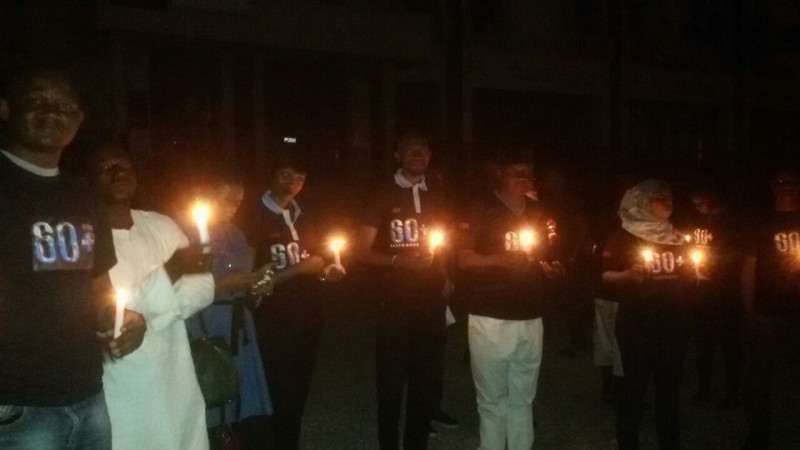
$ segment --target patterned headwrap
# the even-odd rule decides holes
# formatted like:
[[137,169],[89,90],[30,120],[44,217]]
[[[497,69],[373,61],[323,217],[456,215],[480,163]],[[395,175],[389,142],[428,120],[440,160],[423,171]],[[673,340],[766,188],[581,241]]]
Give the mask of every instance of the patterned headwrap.
[[669,220],[655,216],[650,205],[651,198],[660,193],[669,193],[669,185],[662,180],[648,179],[627,190],[620,204],[618,215],[622,221],[622,227],[627,231],[640,238],[653,243],[672,245],[680,245],[683,241],[683,235],[675,229]]

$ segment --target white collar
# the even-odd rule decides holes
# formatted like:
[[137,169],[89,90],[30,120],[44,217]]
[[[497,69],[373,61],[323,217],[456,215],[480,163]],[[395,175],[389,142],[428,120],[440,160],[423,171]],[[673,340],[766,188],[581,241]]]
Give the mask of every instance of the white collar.
[[274,201],[270,195],[272,190],[267,190],[262,197],[262,202],[268,209],[277,214],[282,214],[286,211],[294,210],[294,214],[292,219],[294,223],[302,212],[297,202],[293,198],[290,202],[292,208],[286,209],[283,208]]
[[424,191],[428,190],[426,185],[425,176],[423,175],[421,180],[417,183],[413,183],[406,179],[402,174],[402,169],[398,169],[394,176],[397,185],[403,188],[413,188],[420,189]]
[[294,211],[294,216],[291,215],[291,210],[283,208],[274,201],[270,195],[271,191],[267,190],[262,197],[262,202],[268,209],[276,214],[283,216],[284,220],[292,235],[295,241],[299,241],[299,235],[294,225],[301,213],[301,209],[293,198],[290,203]]
[[56,177],[59,173],[59,168],[44,168],[31,163],[5,150],[0,149],[0,153],[4,155],[13,163],[19,167],[38,176],[49,177]]

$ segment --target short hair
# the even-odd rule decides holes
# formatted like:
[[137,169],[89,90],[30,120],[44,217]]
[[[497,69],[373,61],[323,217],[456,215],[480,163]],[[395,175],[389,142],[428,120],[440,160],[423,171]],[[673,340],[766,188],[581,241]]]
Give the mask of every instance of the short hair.
[[493,151],[489,159],[489,162],[496,167],[501,168],[517,164],[525,164],[534,165],[534,152],[532,148],[525,145],[507,144],[492,147]]
[[396,142],[394,149],[395,152],[399,152],[405,147],[414,143],[421,143],[429,147],[430,145],[430,141],[426,133],[419,131],[415,130],[411,130],[403,133],[399,136]]
[[277,151],[274,155],[270,173],[273,173],[282,168],[290,168],[299,173],[308,173],[309,166],[308,159],[305,151],[301,147],[286,148],[284,147]]
[[63,82],[69,86],[72,92],[80,104],[83,104],[86,96],[81,83],[78,82],[78,78],[73,70],[65,66],[55,65],[31,64],[30,65],[20,66],[8,73],[0,91],[0,98],[4,98],[11,101],[16,99],[25,92],[28,87],[29,83],[35,79],[44,79],[57,80]]

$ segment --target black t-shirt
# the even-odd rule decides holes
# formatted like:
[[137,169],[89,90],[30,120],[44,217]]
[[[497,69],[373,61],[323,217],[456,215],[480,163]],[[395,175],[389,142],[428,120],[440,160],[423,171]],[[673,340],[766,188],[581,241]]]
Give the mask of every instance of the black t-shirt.
[[[324,253],[315,222],[311,214],[301,208],[300,215],[295,217],[297,210],[292,204],[290,212],[296,234],[293,234],[283,215],[272,211],[262,203],[261,208],[253,217],[247,236],[255,250],[255,268],[271,262],[276,263],[276,273],[289,268],[311,256],[318,255],[330,260],[330,255]],[[287,282],[276,287],[272,295],[263,299],[262,309],[264,314],[280,313],[282,317],[313,326],[320,324],[324,318],[319,297],[319,278],[315,275],[305,274],[293,277]]]
[[87,398],[102,390],[102,355],[95,336],[97,329],[97,312],[91,289],[93,277],[104,274],[117,263],[107,218],[99,207],[99,203],[81,180],[62,174],[52,177],[38,176],[19,167],[0,154],[0,247],[2,253],[0,267],[0,404],[43,406],[64,406]]
[[679,227],[689,238],[686,243],[689,247],[703,251],[705,260],[702,264],[702,274],[709,279],[702,282],[713,287],[713,292],[727,301],[736,301],[740,296],[740,280],[741,242],[737,239],[739,235],[735,227],[737,220],[729,214],[720,213],[707,215],[695,214],[689,216],[682,221]]
[[494,255],[513,250],[524,250],[520,246],[520,235],[523,230],[532,230],[536,243],[531,249],[531,262],[527,268],[519,270],[510,270],[498,267],[488,271],[462,274],[463,283],[458,288],[466,300],[470,314],[509,320],[528,320],[540,317],[545,303],[552,292],[550,283],[546,281],[538,261],[544,260],[551,261],[559,260],[559,254],[551,247],[548,235],[556,228],[552,214],[536,203],[527,199],[523,213],[519,216],[514,214],[495,194],[477,201],[471,208],[467,219],[458,222],[461,233],[459,247],[471,250],[482,256]]
[[[603,252],[603,271],[625,271],[636,263],[649,266],[648,274],[642,283],[616,289],[603,285],[601,297],[608,300],[620,302],[620,308],[641,317],[660,318],[674,317],[685,313],[689,303],[686,296],[688,286],[695,276],[695,270],[691,257],[692,246],[684,244],[678,245],[657,244],[643,240],[620,228],[606,242]],[[646,249],[652,253],[652,262],[646,263],[643,253]]]
[[751,226],[746,253],[757,258],[756,267],[756,280],[754,306],[755,312],[763,314],[800,314],[800,212],[773,212],[756,221]]
[[[412,188],[402,188],[393,180],[378,186],[368,202],[360,224],[377,229],[377,234],[372,248],[377,252],[392,255],[421,255],[429,252],[428,237],[429,230],[440,229],[446,232],[450,224],[444,197],[441,190],[429,180],[425,181],[429,190],[419,190],[420,212],[416,210]],[[441,293],[445,278],[442,262],[438,260],[442,253],[437,252],[435,260],[428,271],[407,271],[395,268],[374,268],[373,274],[379,281],[386,300],[414,304],[420,302],[427,304],[436,300],[436,306],[444,309],[445,301]]]

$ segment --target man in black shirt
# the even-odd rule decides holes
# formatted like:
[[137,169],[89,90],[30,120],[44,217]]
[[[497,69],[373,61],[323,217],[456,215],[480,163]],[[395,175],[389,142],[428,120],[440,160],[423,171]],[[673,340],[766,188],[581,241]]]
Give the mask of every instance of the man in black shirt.
[[469,316],[468,329],[471,367],[476,388],[480,422],[480,449],[530,449],[534,442],[532,403],[536,395],[543,345],[542,317],[544,302],[553,294],[546,280],[564,275],[556,245],[557,228],[552,214],[525,195],[532,188],[533,169],[523,149],[514,149],[501,156],[496,169],[496,190],[473,203],[468,218],[459,222],[459,229],[463,231],[458,250],[458,267],[466,276],[461,288],[467,301]]
[[743,360],[741,336],[742,320],[742,311],[738,278],[740,271],[733,217],[717,193],[709,187],[698,187],[690,196],[695,210],[684,222],[681,228],[688,236],[687,241],[692,247],[705,252],[709,263],[704,278],[690,284],[689,293],[694,309],[696,356],[696,365],[698,376],[698,390],[694,398],[696,402],[708,402],[711,398],[712,363],[715,347],[720,345],[725,365],[726,382],[726,395],[720,403],[720,407],[731,408],[739,404],[739,394]]
[[771,401],[772,369],[779,356],[789,347],[792,337],[796,338],[800,327],[800,177],[793,171],[783,170],[772,179],[773,207],[771,212],[756,222],[746,250],[742,271],[742,294],[749,331],[750,347],[748,374],[745,392],[745,403],[749,427],[745,449],[769,448],[771,443]]
[[[111,447],[111,430],[102,389],[102,356],[95,332],[112,328],[113,294],[107,272],[116,262],[109,226],[92,195],[81,180],[59,172],[58,165],[63,149],[71,142],[84,117],[74,86],[64,72],[41,68],[21,72],[11,79],[0,103],[0,118],[5,124],[8,140],[0,158],[0,246],[3,256],[0,260],[0,448],[62,449],[67,448],[107,449]],[[130,312],[126,317],[123,334],[108,345],[111,357],[121,357],[138,347],[144,334],[144,322],[138,314]]]
[[425,177],[431,155],[428,141],[423,135],[407,134],[399,140],[395,156],[400,166],[394,177],[377,188],[367,206],[359,231],[357,252],[361,262],[372,267],[382,289],[376,339],[376,379],[378,399],[379,440],[381,450],[397,449],[400,441],[399,428],[404,388],[408,385],[406,417],[403,445],[405,449],[427,449],[430,423],[439,407],[436,403],[442,369],[442,351],[445,340],[445,321],[446,301],[443,295],[446,277],[442,248],[433,249],[430,244],[435,233],[446,233],[447,218],[441,188]]

